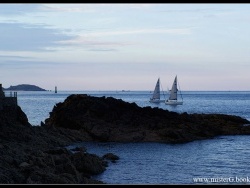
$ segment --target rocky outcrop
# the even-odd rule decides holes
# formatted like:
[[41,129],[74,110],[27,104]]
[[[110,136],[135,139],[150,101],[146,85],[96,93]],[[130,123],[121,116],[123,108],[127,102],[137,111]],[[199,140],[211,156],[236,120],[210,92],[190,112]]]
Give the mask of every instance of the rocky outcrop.
[[157,108],[145,107],[140,107],[134,103],[125,102],[120,99],[116,99],[111,97],[95,97],[82,94],[77,94],[75,95],[71,95],[62,102],[54,106],[49,118],[45,120],[45,127],[59,127],[73,130],[77,130],[86,136],[86,139],[90,141],[121,142],[155,142],[178,143],[188,142],[194,140],[211,138],[220,135],[235,135],[250,134],[250,126],[244,126],[245,124],[249,124],[250,122],[247,120],[238,116],[219,114],[193,114],[183,113],[181,114]]
[[108,163],[103,158],[93,154],[87,153],[86,148],[76,148],[72,151],[65,149],[65,146],[88,139],[85,135],[78,132],[78,131],[61,128],[57,128],[53,127],[47,128],[44,126],[31,126],[26,115],[19,106],[15,107],[7,107],[0,111],[0,184],[101,184],[105,183],[91,178],[92,176],[104,172]]

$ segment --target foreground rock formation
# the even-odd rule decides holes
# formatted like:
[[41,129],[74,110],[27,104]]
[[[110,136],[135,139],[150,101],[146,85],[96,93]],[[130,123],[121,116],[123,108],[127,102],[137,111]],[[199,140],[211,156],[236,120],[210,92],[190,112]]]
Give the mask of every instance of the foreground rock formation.
[[180,114],[161,109],[148,107],[141,108],[134,103],[128,103],[121,100],[108,97],[93,97],[86,95],[70,95],[65,101],[56,105],[50,114],[50,117],[40,124],[42,126],[31,126],[26,115],[19,106],[5,106],[0,112],[0,184],[101,184],[105,183],[91,178],[94,175],[99,174],[105,171],[109,161],[114,162],[120,158],[112,153],[108,153],[101,157],[87,152],[85,148],[75,148],[68,150],[64,147],[75,143],[84,141],[147,142],[182,143],[200,139],[205,139],[220,135],[237,135],[250,134],[250,126],[245,126],[249,121],[237,116],[218,114],[190,114],[184,113]]
[[77,150],[76,152],[72,152],[64,147],[70,144],[87,140],[84,136],[77,131],[60,128],[48,128],[41,126],[31,126],[26,116],[19,106],[15,107],[6,107],[0,111],[0,184],[97,184],[104,183],[93,179],[90,176],[101,173],[106,169],[108,162],[102,158],[96,155],[87,153],[85,149],[82,148]]
[[201,139],[206,139],[221,135],[237,135],[250,134],[250,126],[244,126],[250,123],[249,121],[238,116],[219,114],[192,114],[184,113],[180,114],[157,108],[145,107],[140,107],[133,103],[125,102],[119,99],[115,99],[111,97],[95,97],[82,94],[75,95],[71,95],[62,103],[58,103],[50,114],[49,118],[45,120],[45,127],[59,127],[73,130],[77,130],[83,134],[88,141],[121,142],[154,142],[181,143]]

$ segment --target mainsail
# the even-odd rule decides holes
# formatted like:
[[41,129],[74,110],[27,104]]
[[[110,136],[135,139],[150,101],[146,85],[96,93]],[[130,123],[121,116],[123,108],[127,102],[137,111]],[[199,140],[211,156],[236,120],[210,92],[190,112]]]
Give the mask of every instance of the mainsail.
[[176,76],[173,83],[170,93],[169,100],[177,100],[177,90],[178,92],[177,85],[177,76]]
[[151,99],[160,99],[160,78],[158,78],[157,83],[156,83],[153,95]]
[[[165,104],[170,105],[182,105],[183,103],[183,99],[180,101],[177,100],[177,91],[178,93],[177,84],[177,76],[176,76],[172,85],[172,87],[170,91],[169,99],[165,101]],[[181,92],[180,94],[181,98],[182,98]]]

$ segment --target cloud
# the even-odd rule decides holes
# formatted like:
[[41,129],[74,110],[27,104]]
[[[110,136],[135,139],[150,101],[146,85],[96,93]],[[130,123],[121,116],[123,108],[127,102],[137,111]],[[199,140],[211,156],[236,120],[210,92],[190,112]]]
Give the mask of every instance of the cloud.
[[122,30],[118,31],[100,32],[94,32],[87,35],[91,37],[94,36],[100,37],[107,36],[122,35],[139,34],[173,34],[182,35],[189,34],[191,33],[190,29],[186,28],[182,29],[173,29],[163,28],[149,29],[145,28],[147,29],[140,29]]
[[90,49],[87,51],[91,51],[104,52],[108,52],[119,51],[116,49],[102,49],[98,48],[96,49]]
[[62,34],[60,30],[47,28],[45,27],[46,25],[23,24],[21,23],[0,23],[0,50],[3,51],[48,51],[49,48],[54,48],[60,45],[61,46],[58,42],[72,39],[76,36],[71,36],[63,34]]
[[94,4],[96,3],[80,3],[74,4],[67,3],[69,4],[44,4],[42,8],[40,9],[48,11],[67,12],[89,12],[112,11],[117,11],[117,9],[121,10],[122,9],[146,9],[156,5],[143,3],[138,4],[132,3],[107,3],[100,3]]
[[118,42],[111,42],[103,41],[95,39],[90,39],[86,36],[80,36],[76,37],[70,40],[67,40],[58,42],[58,43],[66,45],[77,45],[94,46],[120,46],[129,45],[129,44]]
[[0,55],[0,59],[33,59],[33,57],[24,56],[10,55]]
[[11,4],[5,3],[7,4],[0,4],[0,15],[7,15],[5,16],[14,15],[21,15],[32,12],[35,12],[39,10],[40,12],[42,5],[38,4],[33,4],[25,3],[15,4],[9,3]]
[[16,69],[24,69],[41,68],[45,68],[57,66],[63,64],[61,63],[57,63],[41,61],[37,61],[33,60],[34,61],[22,59],[16,60],[8,59],[10,60],[1,60],[1,67],[7,69],[5,68]]
[[100,37],[104,37],[124,35],[144,34],[163,34],[182,35],[187,35],[191,34],[191,30],[190,28],[176,29],[170,29],[159,28],[155,29],[135,29],[115,31],[95,32],[87,33],[79,36],[71,40],[62,41],[58,42],[62,44],[75,45],[110,45],[117,46],[132,45],[128,43],[114,42],[102,42],[95,39],[93,41],[93,38]]
[[96,8],[95,10],[93,5],[92,5],[81,3],[83,4],[44,4],[41,8],[42,10],[54,12],[96,12]]
[[66,62],[60,61],[51,61],[39,60],[39,58],[26,57],[28,58],[26,60],[24,56],[23,58],[17,59],[0,59],[0,62],[1,68],[17,69],[26,69],[33,70],[38,69],[36,70],[44,69],[47,71],[51,71],[49,70],[55,71],[59,68],[62,69],[66,67],[68,67],[64,70],[67,71],[69,70],[69,67],[73,69],[77,69],[82,66],[90,66],[97,65],[99,66],[104,63],[102,63],[88,62],[82,62],[70,61]]
[[216,10],[212,8],[192,8],[190,9],[175,9],[165,10],[161,10],[160,12],[175,13],[185,13],[189,12],[187,13],[191,12],[189,13],[202,12],[206,12]]

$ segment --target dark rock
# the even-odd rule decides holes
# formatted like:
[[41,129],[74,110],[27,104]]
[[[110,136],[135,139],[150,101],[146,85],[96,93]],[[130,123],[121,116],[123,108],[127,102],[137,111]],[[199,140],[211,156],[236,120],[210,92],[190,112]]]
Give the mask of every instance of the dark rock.
[[119,160],[119,157],[116,155],[112,153],[108,153],[104,155],[103,154],[102,158],[105,159],[113,161]]
[[210,138],[221,135],[250,134],[250,126],[244,126],[244,124],[248,124],[249,121],[238,116],[219,114],[189,114],[185,112],[181,114],[158,108],[144,107],[140,107],[133,103],[124,102],[120,99],[116,99],[111,97],[96,97],[80,94],[74,94],[76,95],[71,95],[62,102],[54,106],[49,118],[45,120],[46,127],[62,127],[67,129],[76,130],[86,135],[88,141],[117,142],[155,142],[178,143],[188,142],[193,140]]
[[52,149],[44,151],[46,153],[55,155],[58,154],[56,155],[64,154],[68,154],[71,152],[65,148],[58,148],[56,149]]
[[80,163],[80,168],[76,160],[73,153],[64,147],[77,142],[81,142],[89,138],[86,134],[73,130],[49,126],[31,126],[26,115],[19,106],[15,107],[7,107],[1,110],[0,111],[0,184],[83,184],[90,183],[103,184],[103,182],[95,180],[91,178],[92,174],[102,173],[105,169],[104,160],[97,156],[89,155],[84,148],[77,148],[80,150],[76,153],[84,153],[87,157],[82,157]]
[[55,105],[49,117],[42,126],[31,126],[26,115],[19,106],[15,107],[6,107],[0,111],[0,184],[103,184],[104,182],[92,179],[93,175],[99,174],[105,171],[108,164],[107,160],[109,157],[112,162],[117,161],[117,156],[109,154],[103,158],[96,155],[87,153],[86,148],[75,148],[77,152],[72,152],[65,147],[77,142],[89,141],[157,142],[178,143],[188,142],[193,140],[210,138],[221,135],[237,135],[250,134],[250,126],[245,126],[249,121],[238,116],[234,116],[221,114],[190,114],[184,113],[180,114],[157,108],[146,107],[142,108],[133,103],[128,103],[121,100],[110,97],[92,97],[85,95],[70,95],[63,103],[59,103]]
[[103,161],[101,158],[94,154],[88,154],[80,152],[77,152],[71,156],[72,163],[76,166],[76,169],[80,172],[93,175],[99,174],[105,171],[107,166],[103,165]]
[[86,152],[88,150],[84,147],[76,147],[72,149],[71,150],[71,151],[78,152]]

